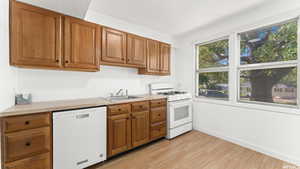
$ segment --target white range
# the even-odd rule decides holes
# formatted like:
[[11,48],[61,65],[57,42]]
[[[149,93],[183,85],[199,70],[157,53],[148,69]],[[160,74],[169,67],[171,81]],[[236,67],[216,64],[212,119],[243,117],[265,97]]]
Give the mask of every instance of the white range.
[[175,90],[174,85],[166,83],[156,83],[154,84],[150,84],[150,93],[153,94],[163,95],[167,96],[168,103],[167,120],[167,138],[170,139],[192,130],[192,100],[192,96],[190,93],[183,91],[179,91]]

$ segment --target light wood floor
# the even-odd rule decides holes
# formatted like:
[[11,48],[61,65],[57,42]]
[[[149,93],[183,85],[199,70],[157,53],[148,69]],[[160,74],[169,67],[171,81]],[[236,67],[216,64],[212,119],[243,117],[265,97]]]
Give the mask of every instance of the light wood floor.
[[166,140],[162,140],[157,142],[120,156],[107,161],[105,163],[89,168],[92,169],[297,169],[296,167],[284,162],[262,154],[211,136],[195,131],[193,131],[178,137],[170,141]]

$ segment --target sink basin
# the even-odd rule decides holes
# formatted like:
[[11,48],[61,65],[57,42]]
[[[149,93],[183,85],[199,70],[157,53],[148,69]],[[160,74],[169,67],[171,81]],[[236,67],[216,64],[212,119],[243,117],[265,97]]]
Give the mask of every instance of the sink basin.
[[112,97],[108,97],[107,99],[112,101],[116,101],[127,100],[140,98],[142,97],[134,96],[110,96]]

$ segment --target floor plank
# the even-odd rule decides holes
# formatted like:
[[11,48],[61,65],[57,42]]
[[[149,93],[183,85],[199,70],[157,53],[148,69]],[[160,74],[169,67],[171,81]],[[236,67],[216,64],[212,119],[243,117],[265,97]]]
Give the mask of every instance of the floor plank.
[[297,167],[282,161],[248,149],[242,147],[237,145],[197,131],[193,131],[176,138],[170,141],[168,140],[162,140],[144,147],[135,150],[115,158],[109,160],[101,164],[88,168],[91,169],[282,169],[288,166],[292,169],[297,169]]

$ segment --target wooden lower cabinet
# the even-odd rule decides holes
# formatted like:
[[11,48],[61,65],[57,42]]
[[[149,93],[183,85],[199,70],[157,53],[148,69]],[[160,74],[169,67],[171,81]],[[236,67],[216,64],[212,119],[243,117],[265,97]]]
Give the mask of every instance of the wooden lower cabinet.
[[[136,147],[143,145],[152,141],[166,136],[166,101],[165,99],[161,100],[146,101],[136,102],[117,105],[108,106],[108,158],[118,154],[129,150]],[[155,112],[151,115],[152,111],[151,113],[151,110],[160,110]],[[156,120],[150,120],[152,115],[152,119]],[[152,104],[153,108],[151,108]]]
[[135,147],[139,146],[148,142],[149,140],[149,111],[143,111],[145,112],[140,112],[132,113],[132,146]]
[[108,119],[108,156],[112,156],[125,151],[129,150],[131,146],[131,124],[130,115],[128,114],[120,114],[122,115],[117,115],[109,116]]
[[39,155],[32,157],[21,160],[14,162],[6,164],[4,169],[51,169],[51,167],[50,154],[48,153],[40,155]]
[[1,145],[2,163],[1,165],[2,169],[52,169],[52,130],[51,113],[41,113],[39,114],[28,115],[22,116],[6,117],[0,119],[1,125]]

